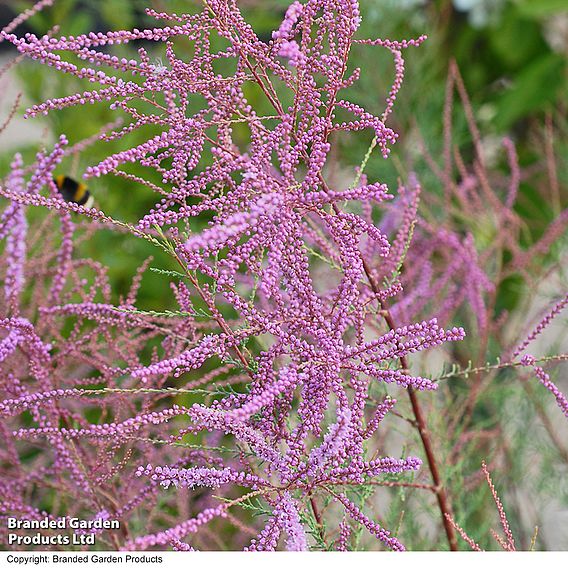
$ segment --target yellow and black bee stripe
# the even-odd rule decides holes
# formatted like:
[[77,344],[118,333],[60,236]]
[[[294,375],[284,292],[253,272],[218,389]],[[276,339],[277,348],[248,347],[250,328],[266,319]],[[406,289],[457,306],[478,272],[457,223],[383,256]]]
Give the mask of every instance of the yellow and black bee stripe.
[[90,208],[93,203],[93,198],[88,190],[86,185],[64,175],[59,175],[54,178],[54,181],[60,193],[65,201],[85,206],[86,208]]

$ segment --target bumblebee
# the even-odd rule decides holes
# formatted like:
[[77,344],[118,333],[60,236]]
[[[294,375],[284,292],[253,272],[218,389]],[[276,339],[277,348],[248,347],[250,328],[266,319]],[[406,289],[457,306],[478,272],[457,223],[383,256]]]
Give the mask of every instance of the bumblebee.
[[54,178],[54,181],[60,193],[65,201],[84,206],[87,208],[91,208],[94,200],[92,196],[88,190],[86,185],[64,175],[59,175]]

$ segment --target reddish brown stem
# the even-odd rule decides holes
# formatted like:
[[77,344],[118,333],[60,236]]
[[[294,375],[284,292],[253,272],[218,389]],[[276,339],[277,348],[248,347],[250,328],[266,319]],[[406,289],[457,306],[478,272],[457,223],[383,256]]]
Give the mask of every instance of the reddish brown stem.
[[317,524],[320,537],[322,541],[325,545],[325,536],[323,523],[322,519],[321,514],[313,496],[309,497],[310,505],[312,510]]
[[[444,528],[449,544],[450,550],[455,551],[459,550],[455,531],[449,519],[453,517],[447,494],[444,488],[431,439],[428,432],[425,418],[414,389],[409,386],[407,390],[409,396],[418,431],[420,436],[435,489],[434,490],[442,518]],[[382,314],[389,328],[393,330],[397,328],[389,311],[385,306],[382,301],[378,300],[382,310]],[[378,297],[379,289],[366,262],[363,259],[363,267],[373,291]],[[409,366],[405,356],[401,356],[400,361],[401,365],[404,370],[409,370]]]

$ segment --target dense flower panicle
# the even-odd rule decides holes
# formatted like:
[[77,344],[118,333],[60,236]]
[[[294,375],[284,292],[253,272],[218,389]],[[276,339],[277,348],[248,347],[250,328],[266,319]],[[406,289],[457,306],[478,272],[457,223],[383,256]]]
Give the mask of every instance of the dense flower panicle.
[[304,551],[308,549],[307,539],[305,531],[299,517],[298,509],[292,498],[288,492],[284,492],[281,498],[282,502],[282,507],[280,517],[283,528],[287,535],[286,546],[287,550],[292,551]]
[[383,458],[366,462],[359,459],[353,459],[346,465],[330,468],[326,473],[319,476],[322,482],[325,479],[336,481],[363,483],[365,479],[371,479],[386,474],[399,474],[410,471],[416,471],[420,469],[422,462],[419,458],[411,457],[405,459]]
[[55,427],[23,428],[18,430],[13,433],[14,437],[19,438],[34,438],[44,436],[58,435],[63,439],[91,438],[95,439],[116,438],[126,437],[147,426],[152,425],[159,425],[177,416],[187,414],[188,409],[174,405],[170,408],[161,411],[138,415],[122,422],[112,423],[105,423],[97,425],[91,425],[78,429],[59,428]]
[[547,327],[550,323],[568,304],[568,294],[566,294],[543,318],[528,336],[515,350],[511,356],[512,359],[516,358],[521,353],[529,346],[531,342],[535,340]]
[[278,540],[281,533],[281,529],[279,525],[279,503],[273,510],[273,515],[257,537],[251,540],[250,544],[243,549],[246,551],[275,551],[278,544]]
[[157,481],[166,489],[171,485],[178,487],[188,487],[193,488],[197,486],[204,487],[217,488],[224,484],[232,483],[246,487],[257,489],[259,485],[264,485],[263,480],[255,475],[244,472],[237,472],[228,467],[221,470],[214,468],[205,468],[207,467],[183,469],[157,466],[154,468],[150,465],[144,467],[140,466],[135,474],[138,476],[149,476],[152,480]]
[[[77,389],[58,389],[52,391],[27,394],[14,399],[4,399],[0,404],[0,414],[6,416],[11,416],[16,415],[29,408],[40,405],[53,400],[74,397],[78,397],[85,396],[85,391]],[[6,358],[2,355],[5,341],[11,348],[9,354],[17,347],[17,343],[9,334],[6,339],[0,345],[0,362]],[[11,346],[6,340],[11,339]],[[18,334],[17,338],[21,337]]]
[[351,535],[351,529],[345,517],[340,523],[339,532],[339,537],[336,542],[336,551],[349,551],[349,542]]
[[[8,263],[4,285],[4,293],[7,303],[13,312],[18,312],[19,294],[24,284],[24,265],[26,257],[26,251],[27,221],[22,206],[17,203],[12,203],[4,210],[0,223],[0,238],[6,238],[6,255]],[[22,194],[25,190],[23,172],[23,161],[21,155],[17,154],[12,162],[9,175],[6,181],[6,188],[10,191]]]
[[343,505],[348,516],[365,527],[370,533],[385,544],[390,549],[396,551],[405,551],[405,547],[399,542],[397,538],[390,536],[390,532],[384,529],[377,523],[373,521],[363,514],[357,506],[353,503],[343,494],[340,494],[335,497]]
[[[8,358],[16,349],[21,341],[23,341],[23,336],[18,330],[12,329],[2,340],[0,343],[0,362],[2,362]],[[11,401],[5,401],[6,406],[2,408],[7,408]]]
[[192,547],[192,546],[177,539],[173,538],[172,538],[170,542],[171,546],[174,551],[196,551],[196,549]]
[[545,372],[543,368],[537,365],[535,358],[531,355],[526,354],[521,359],[521,364],[524,366],[531,367],[534,371],[538,378],[540,383],[548,390],[552,393],[556,400],[557,404],[564,415],[568,418],[568,399],[558,388],[550,378],[549,374]]
[[387,396],[384,401],[378,404],[371,419],[367,423],[365,430],[362,434],[364,438],[370,437],[376,430],[389,411],[395,406],[396,400],[391,398]]
[[133,377],[141,380],[142,383],[147,382],[148,378],[157,375],[170,375],[179,376],[188,370],[200,368],[206,360],[215,355],[222,355],[225,351],[223,344],[224,337],[220,335],[210,335],[204,337],[196,347],[182,353],[173,359],[160,361],[145,367],[133,370],[132,375]]
[[347,458],[347,444],[352,426],[351,421],[351,412],[348,410],[339,409],[337,415],[337,422],[331,425],[325,435],[322,444],[311,451],[308,462],[308,467],[307,474],[314,476],[330,462],[344,462]]
[[459,341],[465,336],[464,329],[455,327],[447,331],[437,325],[437,319],[433,318],[432,320],[401,327],[390,331],[379,338],[361,345],[353,346],[347,345],[343,350],[345,360],[356,358],[364,362],[372,362],[400,358],[413,352],[422,350],[449,341]]
[[281,39],[286,40],[290,40],[293,36],[292,29],[298,21],[303,9],[303,5],[299,1],[294,1],[288,8],[284,18],[278,30],[272,33],[272,38],[275,40]]
[[247,551],[275,551],[282,531],[286,534],[286,549],[290,551],[303,551],[308,549],[307,539],[305,531],[300,521],[297,507],[290,495],[286,490],[281,496],[275,505],[270,519],[257,537],[251,540],[251,543],[244,549]]
[[293,369],[284,368],[280,370],[278,380],[261,393],[252,395],[243,405],[231,412],[231,417],[236,420],[245,420],[262,409],[272,405],[273,401],[279,394],[284,393],[293,389],[303,377],[302,373],[300,375]]
[[[141,30],[101,32],[59,38],[29,34],[19,38],[6,28],[0,36],[30,58],[90,82],[90,90],[35,105],[26,113],[29,117],[76,105],[105,103],[132,120],[100,135],[103,140],[117,140],[147,126],[160,132],[87,168],[86,177],[122,175],[156,190],[160,200],[132,226],[63,200],[53,182],[54,170],[65,158],[67,140],[62,136],[51,152],[39,152],[27,182],[21,157],[16,157],[0,192],[11,200],[0,217],[0,238],[5,240],[4,298],[0,322],[0,365],[9,379],[1,378],[0,434],[17,469],[25,472],[10,485],[10,502],[0,489],[0,511],[27,508],[28,486],[37,483],[18,456],[21,447],[46,444],[37,468],[45,478],[57,478],[78,512],[101,511],[99,492],[111,506],[106,514],[124,522],[171,499],[166,530],[162,518],[141,534],[135,530],[111,537],[125,550],[171,547],[189,551],[209,541],[197,539],[223,523],[244,523],[233,510],[246,502],[252,511],[262,501],[266,525],[254,529],[255,538],[238,544],[248,550],[304,550],[321,545],[308,529],[313,518],[325,538],[325,525],[318,517],[317,500],[335,485],[359,486],[385,475],[413,475],[423,464],[419,457],[378,457],[376,437],[397,400],[375,390],[400,386],[411,392],[437,389],[438,382],[414,374],[406,358],[466,337],[463,328],[452,325],[459,305],[469,304],[481,332],[488,329],[486,297],[496,286],[484,271],[473,237],[430,225],[417,213],[423,189],[413,173],[395,198],[386,185],[358,171],[352,184],[335,186],[327,172],[334,143],[345,132],[369,131],[384,158],[398,135],[386,125],[404,77],[403,50],[425,40],[354,39],[362,18],[357,0],[310,0],[292,2],[270,40],[262,41],[244,19],[235,0],[208,0],[203,10],[195,15],[146,12],[166,25]],[[83,227],[76,220],[76,212],[106,226],[144,238],[171,254],[181,273],[164,271],[179,310],[161,313],[137,310],[136,297],[147,263],[135,274],[129,293],[113,305],[106,269],[96,262],[77,258],[72,248]],[[365,71],[346,72],[353,43],[386,48],[393,54],[395,77],[380,115],[349,101],[348,89]],[[27,206],[42,206],[54,210],[59,229],[57,251],[37,259],[27,247]],[[348,550],[352,523],[363,525],[385,548],[404,551],[404,545],[354,504],[350,493],[333,493],[345,512],[336,549]],[[133,42],[164,45],[165,59],[153,64],[146,44],[132,60],[112,55],[112,45]],[[26,269],[30,257],[36,274],[48,277],[48,289],[35,291],[29,307],[20,300],[25,286],[33,286]],[[133,162],[159,173],[160,186],[120,170]],[[513,177],[504,208],[510,210],[518,188],[518,167],[512,145],[508,149]],[[568,404],[541,368],[524,357],[567,414]],[[262,117],[246,97],[252,85],[272,111]],[[176,37],[192,42],[192,58],[184,59],[176,52]],[[512,357],[516,356],[566,304],[559,304]],[[378,224],[372,219],[375,205],[385,213]],[[218,62],[228,62],[231,73],[217,72]],[[246,123],[246,138],[237,131],[236,124]],[[191,499],[174,497],[193,490]]]
[[176,526],[161,532],[138,537],[133,540],[126,543],[122,550],[145,550],[152,547],[168,545],[173,539],[180,540],[190,534],[197,532],[201,527],[217,517],[226,517],[227,504],[223,504],[213,508],[208,508],[200,512],[196,517],[183,522]]
[[37,333],[32,323],[24,318],[7,318],[0,321],[0,329],[8,330],[9,334],[5,344],[3,344],[3,358],[6,358],[13,353],[20,344],[25,344],[28,352],[29,372],[38,382],[44,388],[48,387],[49,383],[49,372],[52,361],[50,353],[51,345],[44,343]]

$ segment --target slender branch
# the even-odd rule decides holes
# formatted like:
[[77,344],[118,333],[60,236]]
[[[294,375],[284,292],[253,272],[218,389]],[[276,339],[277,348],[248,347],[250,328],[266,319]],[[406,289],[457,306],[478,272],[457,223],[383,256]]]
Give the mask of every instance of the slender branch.
[[[432,485],[428,484],[418,483],[404,482],[388,481],[380,481],[368,480],[364,483],[368,485],[384,487],[400,487],[416,489],[421,489],[429,491],[436,494],[436,487]],[[326,483],[329,485],[351,485],[360,486],[360,483],[351,481],[330,481]]]
[[[456,533],[449,519],[453,516],[448,497],[443,485],[431,439],[428,432],[426,421],[414,389],[409,386],[407,390],[418,430],[426,456],[427,461],[435,488],[435,492],[450,550],[458,552],[458,547]],[[380,298],[380,288],[373,276],[368,263],[361,257],[363,268],[373,292],[376,296],[381,310],[380,312],[391,331],[397,328],[388,309]],[[409,371],[409,366],[405,356],[401,356],[400,361],[402,369]],[[321,172],[319,176],[325,190],[330,191]],[[337,215],[340,211],[336,204],[332,204],[332,208]]]
[[314,497],[311,495],[309,499],[311,508],[315,518],[318,529],[319,535],[321,539],[325,545],[325,534],[323,522],[320,512]]
[[[436,382],[449,379],[455,377],[463,376],[467,378],[471,374],[482,372],[488,372],[494,370],[498,370],[522,366],[521,361],[511,361],[501,362],[499,361],[493,364],[489,363],[483,366],[473,368],[470,366],[464,369],[456,369],[431,379],[432,381]],[[535,359],[535,363],[545,363],[555,361],[564,361],[568,360],[568,353],[546,356]]]
[[[441,514],[444,528],[449,544],[450,550],[455,551],[459,550],[455,530],[449,519],[452,517],[452,513],[447,494],[443,486],[443,484],[431,439],[427,429],[427,423],[414,389],[410,385],[407,389],[418,431],[423,445],[431,475],[434,484],[436,497]],[[397,327],[389,311],[385,306],[383,302],[379,299],[382,314],[389,328],[394,331]],[[363,267],[373,291],[379,298],[379,288],[366,262],[363,258]],[[401,367],[406,370],[409,370],[409,366],[405,356],[400,356]]]

